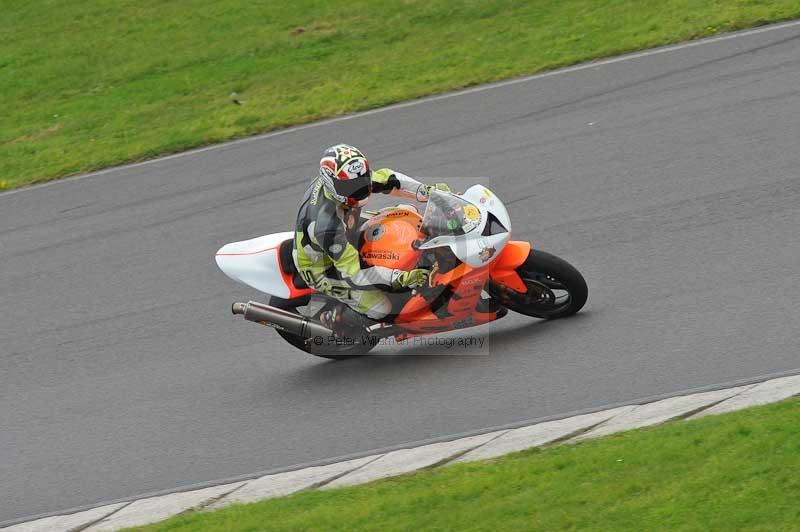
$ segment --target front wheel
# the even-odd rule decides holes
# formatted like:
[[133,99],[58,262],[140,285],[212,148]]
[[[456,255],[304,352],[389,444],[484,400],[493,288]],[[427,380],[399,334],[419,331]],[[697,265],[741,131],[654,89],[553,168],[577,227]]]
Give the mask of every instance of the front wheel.
[[562,318],[577,313],[584,305],[588,295],[588,289],[585,280],[578,270],[566,261],[556,256],[543,251],[531,250],[525,262],[516,269],[527,289],[525,293],[518,292],[498,283],[490,282],[488,286],[488,292],[504,306],[518,313],[547,320]]

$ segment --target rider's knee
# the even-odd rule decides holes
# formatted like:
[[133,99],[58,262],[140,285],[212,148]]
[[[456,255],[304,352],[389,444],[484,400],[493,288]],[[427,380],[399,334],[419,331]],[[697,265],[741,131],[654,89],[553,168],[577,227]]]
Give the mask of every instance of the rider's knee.
[[376,292],[375,299],[365,313],[369,318],[378,320],[390,314],[392,310],[392,305],[390,299],[384,294],[380,292]]

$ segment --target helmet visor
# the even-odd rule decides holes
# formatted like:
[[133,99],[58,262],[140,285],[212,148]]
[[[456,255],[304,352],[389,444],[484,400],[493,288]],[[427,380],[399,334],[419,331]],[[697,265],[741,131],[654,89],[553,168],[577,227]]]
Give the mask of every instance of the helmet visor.
[[334,179],[333,182],[336,193],[342,196],[358,200],[362,200],[368,197],[371,192],[371,172],[367,172],[366,174],[349,180],[344,180]]

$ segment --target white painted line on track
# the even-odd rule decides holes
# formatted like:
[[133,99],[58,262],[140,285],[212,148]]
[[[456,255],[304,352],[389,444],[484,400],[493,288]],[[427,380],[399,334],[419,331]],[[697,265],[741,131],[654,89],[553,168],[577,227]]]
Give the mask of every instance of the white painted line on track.
[[286,495],[302,490],[334,481],[340,477],[361,469],[384,455],[378,455],[340,462],[324,466],[312,467],[261,477],[248,482],[244,487],[215,502],[207,508],[211,510],[219,508],[235,503],[245,503],[268,498]]
[[614,417],[625,414],[637,407],[631,406],[624,406],[618,408],[551,421],[509,430],[496,439],[457,458],[452,462],[465,462],[498,457],[509,453],[521,451],[526,449],[550,444],[584,432]]
[[104,506],[69,515],[50,517],[10,526],[3,532],[69,532],[76,529],[92,532],[110,532],[126,527],[139,526],[192,510],[212,510],[236,503],[247,503],[308,489],[356,485],[382,478],[458,462],[470,461],[560,442],[576,443],[585,439],[658,424],[678,419],[692,418],[715,413],[722,413],[781,400],[800,394],[800,374],[737,387],[668,398],[648,403],[635,404],[514,429],[499,431],[359,458],[354,460],[261,477],[248,481]]
[[616,416],[571,440],[575,442],[628,430],[659,424],[711,407],[747,390],[755,385],[744,386],[684,396],[680,396],[638,406],[625,413]]
[[108,532],[134,526],[138,526],[163,520],[175,515],[198,508],[200,508],[240,487],[244,482],[229,484],[187,492],[181,492],[159,497],[137,500],[126,506],[115,511],[89,527],[82,529],[88,532]]
[[747,390],[730,399],[703,410],[691,417],[695,418],[725,413],[747,407],[779,401],[798,394],[800,387],[800,375],[776,379],[760,384],[749,386]]
[[238,476],[185,485],[113,500],[99,501],[93,505],[69,508],[0,523],[0,529],[6,532],[5,528],[20,523],[28,523],[58,516],[75,515],[105,506],[109,507],[119,504],[129,504],[133,500],[147,499],[239,482],[249,482],[284,473],[297,473],[301,470],[339,464],[346,461],[354,461],[363,458],[376,459],[382,455],[397,450],[415,448],[493,432],[510,431],[511,434],[516,429],[530,429],[534,426],[552,422],[573,422],[582,416],[598,414],[617,414],[617,409],[629,410],[636,405],[643,405],[668,399],[737,387],[763,383],[788,377],[800,377],[800,367],[794,369],[709,385],[637,398],[627,403],[613,403],[534,419],[524,420],[517,422],[423,440],[336,457],[316,462],[296,464],[290,467]]
[[500,431],[444,442],[414,448],[397,450],[384,455],[364,467],[340,477],[325,485],[324,488],[330,488],[354,485],[427,468],[432,467],[455,456],[481,446],[504,433]]
[[83,528],[116,512],[131,503],[116,503],[72,514],[49,517],[12,526],[8,528],[3,528],[4,532],[51,532],[62,531],[67,532],[77,529]]
[[64,178],[21,188],[0,192],[0,197],[12,194],[22,193],[78,180],[174,159],[241,144],[263,140],[308,129],[423,104],[481,92],[546,78],[604,66],[640,58],[662,54],[708,44],[799,26],[800,20],[795,20],[750,29],[731,32],[720,35],[625,54],[604,59],[594,60],[563,68],[491,83],[430,96],[346,115],[286,128],[257,135],[202,147],[143,161],[116,166],[93,172]]

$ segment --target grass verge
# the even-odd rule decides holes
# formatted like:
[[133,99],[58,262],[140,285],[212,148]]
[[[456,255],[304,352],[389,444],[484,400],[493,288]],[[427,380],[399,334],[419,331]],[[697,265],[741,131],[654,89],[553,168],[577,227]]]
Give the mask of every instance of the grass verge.
[[798,530],[800,526],[800,398],[728,414],[623,433],[578,444],[526,451],[489,461],[455,465],[343,489],[303,492],[287,497],[231,507],[214,512],[182,515],[160,523],[135,529],[142,532],[221,531],[235,532],[316,530],[327,531],[510,530],[721,530]]
[[800,16],[798,0],[542,0],[527,2],[508,0],[402,0],[296,0],[292,2],[217,0],[89,0],[81,2],[0,0],[3,15],[0,19],[0,189],[23,185],[349,112],[381,106],[398,101],[634,50]]

